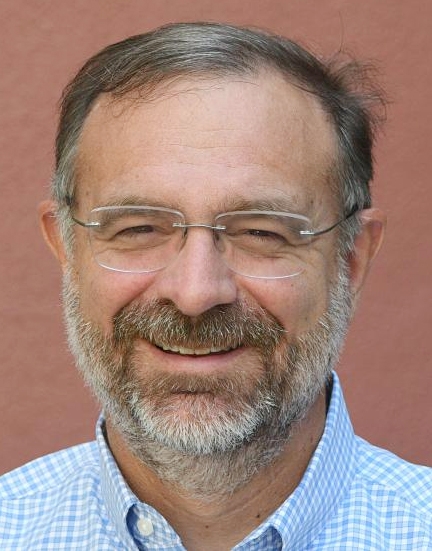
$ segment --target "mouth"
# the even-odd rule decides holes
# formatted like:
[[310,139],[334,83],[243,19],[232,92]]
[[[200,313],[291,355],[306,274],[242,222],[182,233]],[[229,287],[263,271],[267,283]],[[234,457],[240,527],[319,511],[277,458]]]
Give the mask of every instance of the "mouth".
[[170,345],[163,343],[152,342],[152,344],[161,350],[166,353],[183,355],[186,356],[205,356],[219,354],[223,354],[237,349],[240,345],[224,347],[197,348],[189,348],[180,346]]

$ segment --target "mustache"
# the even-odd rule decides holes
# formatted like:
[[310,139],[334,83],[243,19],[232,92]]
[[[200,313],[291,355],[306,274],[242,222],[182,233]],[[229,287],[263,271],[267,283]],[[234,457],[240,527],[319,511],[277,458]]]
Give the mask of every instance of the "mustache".
[[282,325],[270,314],[262,308],[248,305],[241,300],[231,304],[218,305],[194,318],[184,315],[171,300],[156,299],[143,304],[131,304],[121,310],[115,317],[113,321],[113,340],[119,344],[132,341],[137,338],[143,339],[155,344],[161,343],[188,348],[209,348],[213,347],[228,348],[235,348],[239,346],[247,346],[270,350],[274,349],[286,332]]

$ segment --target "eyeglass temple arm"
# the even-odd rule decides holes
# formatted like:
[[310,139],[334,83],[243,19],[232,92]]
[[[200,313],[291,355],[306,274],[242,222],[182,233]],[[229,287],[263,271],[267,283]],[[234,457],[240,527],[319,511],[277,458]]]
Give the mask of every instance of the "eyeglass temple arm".
[[71,218],[73,221],[74,222],[81,226],[86,228],[97,227],[101,225],[100,222],[84,222],[77,219],[71,214]]
[[72,197],[69,194],[65,196],[65,202],[68,207],[69,207],[69,211],[72,221],[83,227],[91,227],[100,226],[100,222],[84,222],[74,217],[72,213],[72,209],[73,201]]
[[355,213],[359,211],[359,208],[357,203],[345,217],[341,219],[331,226],[322,230],[313,231],[305,230],[307,231],[302,231],[300,232],[302,235],[317,236],[324,234],[332,230],[345,221],[352,217]]

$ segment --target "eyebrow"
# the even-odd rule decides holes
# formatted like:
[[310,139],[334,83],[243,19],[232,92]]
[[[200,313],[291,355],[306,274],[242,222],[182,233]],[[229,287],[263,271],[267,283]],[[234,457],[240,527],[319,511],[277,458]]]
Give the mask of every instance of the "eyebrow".
[[128,195],[120,197],[113,196],[104,201],[103,205],[98,205],[103,207],[126,206],[154,206],[167,208],[176,210],[175,209],[172,204],[167,203],[163,201],[156,201],[148,197],[135,195]]
[[[282,194],[277,197],[266,197],[254,199],[248,199],[239,196],[229,197],[218,203],[215,209],[215,214],[226,212],[235,211],[259,210],[266,211],[278,211],[290,213],[305,214],[305,207],[308,203],[306,195],[301,197],[297,195]],[[172,202],[169,203],[141,195],[128,195],[120,197],[112,196],[105,201],[102,206],[146,206],[162,207],[175,210],[181,210],[178,205]],[[203,198],[205,202],[205,194]]]
[[282,197],[269,197],[253,199],[237,198],[230,198],[219,205],[220,209],[219,212],[223,212],[249,210],[278,211],[292,213],[299,213],[305,209],[300,207],[300,205],[305,203],[304,197],[302,201],[297,197],[287,195]]

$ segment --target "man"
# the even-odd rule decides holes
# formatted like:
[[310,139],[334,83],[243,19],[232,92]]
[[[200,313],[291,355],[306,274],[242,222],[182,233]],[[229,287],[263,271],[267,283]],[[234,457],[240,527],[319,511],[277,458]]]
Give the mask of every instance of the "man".
[[171,25],[108,47],[87,62],[65,91],[58,135],[53,197],[39,207],[44,236],[63,268],[65,316],[70,345],[82,374],[104,409],[97,426],[97,441],[44,457],[2,477],[0,549],[172,549],[203,550],[432,549],[432,475],[430,469],[410,465],[354,436],[336,374],[332,372],[365,276],[382,240],[385,216],[370,203],[373,118],[358,87],[354,64],[338,68],[318,60],[293,42],[261,32],[213,24]]

